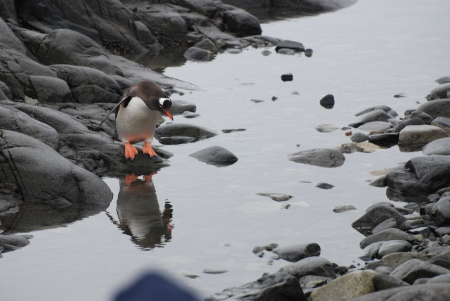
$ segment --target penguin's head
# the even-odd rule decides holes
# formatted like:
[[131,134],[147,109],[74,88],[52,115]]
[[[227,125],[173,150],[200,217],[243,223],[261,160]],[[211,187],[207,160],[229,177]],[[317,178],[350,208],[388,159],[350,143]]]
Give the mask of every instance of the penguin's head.
[[173,117],[169,110],[170,109],[172,105],[172,101],[167,97],[160,97],[156,99],[158,103],[157,106],[157,110],[169,117],[172,121],[173,119]]

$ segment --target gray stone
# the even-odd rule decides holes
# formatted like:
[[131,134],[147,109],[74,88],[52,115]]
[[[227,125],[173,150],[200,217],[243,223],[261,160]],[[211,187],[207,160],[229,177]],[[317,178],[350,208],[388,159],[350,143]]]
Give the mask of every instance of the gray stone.
[[339,129],[339,127],[335,125],[331,124],[323,124],[315,127],[315,129],[319,132],[326,133],[334,131],[338,129]]
[[304,288],[314,288],[319,287],[326,284],[331,282],[333,279],[329,277],[321,276],[308,275],[300,278],[299,282],[301,287]]
[[66,82],[60,79],[52,77],[44,76],[30,76],[30,81],[33,88],[35,92],[36,98],[41,102],[68,102],[72,101],[72,96],[71,91],[68,86]]
[[450,293],[450,286],[447,284],[425,284],[423,285],[405,286],[389,289],[384,290],[377,292],[368,294],[351,300],[352,301],[409,301],[413,300],[428,301],[447,301]]
[[398,278],[408,283],[412,284],[416,280],[420,278],[431,278],[439,275],[446,274],[450,273],[450,270],[433,264],[431,263],[422,261],[418,259],[411,259],[397,266],[394,270],[390,275]]
[[443,138],[437,139],[428,143],[422,148],[422,152],[426,155],[450,155],[450,137],[446,137],[448,138]]
[[395,277],[389,275],[378,273],[377,273],[373,279],[375,290],[378,291],[405,286],[409,286],[409,284]]
[[172,99],[172,105],[170,109],[171,114],[174,115],[179,115],[184,113],[185,112],[196,112],[196,106],[194,103],[186,101],[180,100],[176,100]]
[[442,275],[436,276],[432,278],[427,281],[427,284],[444,283],[450,284],[450,274],[446,274]]
[[389,240],[391,241],[386,241],[382,243],[378,251],[378,258],[380,258],[389,254],[395,253],[398,252],[406,252],[411,250],[412,246],[409,242],[400,240]]
[[218,146],[212,146],[190,154],[189,156],[193,157],[201,161],[212,165],[221,166],[226,166],[231,165],[238,161],[238,158],[232,153],[226,149],[222,147]]
[[328,284],[315,289],[311,294],[309,301],[341,300],[347,300],[370,293],[375,291],[374,282],[374,278],[377,274],[376,272],[369,270],[365,270],[361,271],[354,271],[336,279]]
[[188,60],[195,61],[209,61],[215,58],[212,52],[208,50],[202,49],[194,46],[187,49],[183,56]]
[[391,206],[382,203],[372,207],[368,209],[366,213],[356,221],[352,223],[352,227],[360,231],[370,231],[378,225],[384,221],[393,217],[396,221],[396,226],[399,227],[405,222],[406,218],[394,208]]
[[442,197],[438,202],[433,205],[430,216],[432,221],[439,227],[448,226],[450,226],[450,197]]
[[162,137],[158,138],[158,140],[161,144],[168,145],[174,145],[190,143],[195,141],[196,140],[194,137],[182,136],[173,136],[169,137]]
[[261,27],[257,18],[246,11],[241,9],[232,9],[224,11],[221,14],[223,21],[225,26],[238,37],[241,37],[255,35],[261,35],[262,31]]
[[440,127],[446,131],[447,135],[450,135],[450,118],[446,117],[437,117],[439,118],[435,118],[431,123],[431,125]]
[[384,175],[381,176],[373,180],[368,184],[375,187],[386,187],[386,176]]
[[325,96],[319,102],[322,107],[329,109],[333,108],[335,103],[334,96],[331,94],[329,94]]
[[273,200],[277,202],[282,202],[287,201],[293,197],[293,196],[285,194],[277,193],[256,193],[259,195],[269,197]]
[[320,148],[308,150],[298,152],[288,155],[289,160],[294,162],[307,164],[330,168],[333,167],[339,167],[343,165],[345,161],[345,156],[339,150]]
[[407,195],[416,194],[426,194],[433,193],[442,188],[450,186],[450,158],[447,156],[432,155],[413,158],[407,162],[404,169],[396,169],[389,172],[386,176],[386,182],[388,187],[398,193]]
[[427,255],[422,253],[410,252],[395,252],[397,253],[393,253],[383,256],[380,260],[387,266],[392,267],[390,268],[395,268],[401,264],[411,259],[416,259],[424,261],[429,261],[432,256]]
[[6,106],[0,106],[0,118],[2,122],[2,129],[14,131],[30,136],[46,144],[54,149],[58,147],[59,136],[58,132],[50,126],[37,120],[22,112],[12,107]]
[[447,96],[447,92],[450,91],[450,83],[443,83],[445,84],[441,84],[430,91],[430,93],[435,95],[439,97],[440,98],[446,98]]
[[333,209],[333,212],[340,213],[353,210],[356,210],[356,207],[352,205],[346,205],[344,206],[338,206]]
[[399,132],[399,145],[418,145],[422,146],[434,140],[447,137],[447,133],[442,129],[438,127],[434,126],[426,125],[409,125]]
[[160,137],[183,136],[192,137],[198,140],[203,139],[210,138],[216,136],[217,134],[216,132],[202,127],[191,124],[175,123],[170,123],[162,125],[156,129],[155,133],[155,137],[158,139]]
[[423,120],[417,117],[415,117],[413,118],[400,121],[393,126],[392,131],[392,132],[397,133],[398,133],[407,126],[410,125],[421,125],[425,124]]
[[279,272],[287,273],[299,279],[300,278],[307,275],[325,276],[326,277],[336,278],[336,276],[331,262],[326,259],[319,257],[308,257],[297,262],[289,264],[281,268]]
[[367,141],[369,138],[369,136],[361,132],[356,132],[355,134],[354,132],[350,138],[352,142],[354,142],[358,143]]
[[0,182],[13,184],[19,186],[24,201],[31,202],[48,202],[58,199],[62,199],[71,203],[80,203],[109,204],[112,198],[112,194],[107,185],[99,178],[93,174],[75,165],[66,159],[62,157],[54,150],[45,144],[33,138],[12,131],[2,130],[0,142],[2,150],[0,154],[2,158]]
[[450,99],[436,99],[438,100],[431,101],[424,103],[417,108],[417,110],[426,113],[432,117],[432,119],[434,119],[440,117],[445,117],[450,118]]
[[313,256],[320,256],[321,248],[317,243],[303,243],[305,244],[292,245],[281,247],[277,247],[272,251],[283,259],[292,262],[296,262],[305,258]]
[[227,289],[222,292],[214,294],[204,300],[210,301],[221,300],[260,300],[287,301],[292,300],[307,301],[300,286],[299,281],[294,277],[285,273],[278,272],[274,274],[264,275],[256,281],[237,287]]
[[365,115],[365,114],[377,111],[382,111],[384,112],[392,118],[394,118],[398,116],[397,112],[396,112],[391,108],[387,106],[383,105],[379,106],[374,106],[359,112],[354,115],[357,116]]
[[390,228],[398,228],[398,223],[396,219],[394,218],[388,218],[380,223],[374,228],[372,229],[372,233],[374,234]]
[[433,118],[433,117],[426,113],[419,110],[414,110],[406,116],[405,117],[404,119],[406,120],[418,118],[423,121],[424,124],[428,125],[432,122]]
[[370,143],[372,143],[381,147],[390,147],[399,143],[399,134],[397,133],[383,133],[381,134],[376,134],[370,135],[368,139]]
[[287,48],[285,49],[291,49],[297,52],[301,52],[305,50],[305,48],[302,43],[288,40],[283,40],[278,43],[277,44],[275,50],[277,52],[281,49]]
[[370,112],[368,112],[362,115],[361,119],[360,117],[360,122],[365,123],[380,121],[386,122],[393,117],[387,113],[383,110],[381,110],[377,109]]
[[29,240],[34,236],[30,235],[17,235],[13,234],[7,235],[0,234],[0,247],[4,248],[3,249],[3,252],[7,252],[16,250],[21,248],[29,244]]
[[372,122],[368,122],[358,127],[359,130],[369,132],[380,132],[378,131],[384,132],[392,128],[392,124],[388,122],[384,121],[370,121]]
[[429,262],[436,265],[443,267],[447,269],[450,269],[450,251],[446,251],[432,257]]
[[360,245],[361,248],[364,248],[369,245],[375,242],[384,241],[397,240],[401,240],[405,241],[412,242],[416,240],[415,236],[409,234],[405,232],[395,228],[390,228],[369,236],[361,240]]

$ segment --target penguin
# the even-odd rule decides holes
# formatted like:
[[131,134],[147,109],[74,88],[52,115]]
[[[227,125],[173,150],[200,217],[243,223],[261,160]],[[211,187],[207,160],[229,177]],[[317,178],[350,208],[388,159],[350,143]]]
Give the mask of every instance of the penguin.
[[107,115],[100,125],[105,121],[112,112],[115,112],[116,127],[119,139],[124,143],[125,151],[125,158],[133,160],[138,152],[138,150],[131,143],[143,141],[145,142],[142,152],[152,157],[157,155],[151,145],[156,127],[161,113],[173,120],[173,117],[169,110],[172,105],[172,101],[164,91],[156,84],[149,80],[145,80],[138,83],[126,90],[121,100]]

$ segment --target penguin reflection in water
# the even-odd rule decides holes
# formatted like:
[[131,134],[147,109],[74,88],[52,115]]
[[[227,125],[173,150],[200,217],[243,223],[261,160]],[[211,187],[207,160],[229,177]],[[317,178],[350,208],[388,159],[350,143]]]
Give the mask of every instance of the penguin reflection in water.
[[152,157],[157,155],[153,149],[151,144],[158,121],[160,117],[161,113],[173,120],[173,117],[169,110],[172,104],[171,100],[165,92],[157,85],[150,80],[140,82],[126,90],[121,100],[108,114],[102,123],[107,119],[110,113],[116,112],[116,126],[119,139],[124,143],[125,151],[125,157],[133,160],[139,151],[130,143],[145,141],[142,151]]
[[131,236],[133,242],[144,250],[148,250],[163,245],[171,240],[172,222],[172,207],[170,203],[166,202],[161,212],[154,184],[152,180],[152,175],[146,175],[141,178],[133,174],[129,174],[124,178],[120,179],[120,189],[117,200],[117,212],[118,222],[110,216],[111,220],[121,229],[127,234]]

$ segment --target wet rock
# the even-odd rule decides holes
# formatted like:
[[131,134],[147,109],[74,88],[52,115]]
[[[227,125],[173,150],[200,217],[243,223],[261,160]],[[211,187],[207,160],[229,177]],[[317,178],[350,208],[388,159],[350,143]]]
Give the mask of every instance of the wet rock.
[[320,276],[308,275],[300,278],[299,283],[300,281],[300,285],[303,289],[308,288],[314,288],[322,286],[333,281],[333,279],[329,277]]
[[176,145],[190,143],[195,141],[197,139],[193,137],[181,136],[172,136],[170,137],[161,137],[157,140],[162,144],[167,145]]
[[438,117],[433,120],[430,125],[439,127],[445,130],[448,136],[449,134],[450,136],[450,118],[444,117]]
[[334,107],[335,101],[334,96],[331,94],[329,94],[325,96],[319,101],[321,106],[328,109],[332,109]]
[[325,133],[331,132],[336,130],[340,128],[339,127],[335,125],[331,124],[323,124],[315,127],[315,128],[318,132]]
[[450,273],[450,270],[433,264],[431,263],[422,261],[418,259],[412,259],[403,263],[396,267],[390,275],[398,278],[410,284],[414,283],[417,279],[422,278],[431,278],[439,275],[446,274]]
[[394,133],[398,133],[406,127],[406,126],[411,125],[423,125],[425,124],[423,120],[417,117],[415,117],[413,118],[401,121],[395,124],[391,131]]
[[283,259],[292,262],[296,262],[305,258],[313,256],[320,256],[321,248],[317,243],[305,243],[307,244],[289,245],[291,246],[277,247],[272,251]]
[[424,123],[425,124],[430,125],[430,124],[433,119],[433,117],[432,117],[428,114],[419,110],[413,110],[413,111],[407,114],[407,112],[405,112],[405,116],[404,120],[407,120],[417,118],[421,119]]
[[300,278],[307,275],[312,275],[330,277],[334,279],[336,276],[332,264],[327,260],[323,258],[319,257],[309,257],[299,261],[295,263],[289,264],[281,268],[278,272],[287,273],[299,279]]
[[382,121],[371,121],[373,122],[368,122],[358,127],[359,130],[369,132],[384,132],[392,128],[392,124],[388,122]]
[[394,228],[390,228],[379,232],[369,236],[361,240],[360,245],[361,248],[364,248],[373,243],[382,241],[384,242],[394,240],[401,240],[409,242],[413,242],[417,240],[418,239],[414,236],[409,234],[401,230]]
[[285,194],[277,193],[258,193],[258,195],[269,197],[273,200],[277,202],[282,202],[287,201],[293,197],[293,196]]
[[343,276],[338,278],[330,283],[326,285],[320,287],[313,291],[309,299],[311,301],[334,300],[348,300],[360,296],[362,296],[371,292],[375,291],[374,282],[374,278],[377,273],[373,271],[367,270],[362,271],[354,271]]
[[230,288],[223,291],[224,292],[217,293],[205,299],[206,301],[225,300],[231,299],[234,300],[275,300],[286,301],[290,300],[307,301],[306,297],[305,297],[298,281],[295,277],[285,273],[278,272],[274,274],[267,274],[255,281],[239,287]]
[[390,147],[398,144],[399,142],[399,134],[397,133],[382,133],[384,134],[380,134],[370,135],[368,139],[370,143],[383,147]]
[[[394,218],[389,218],[380,223],[374,228],[372,229],[372,233],[374,234],[390,228],[398,228],[398,223],[396,219]],[[402,223],[401,227],[403,225]]]
[[426,113],[432,117],[432,119],[434,119],[440,117],[445,117],[450,118],[450,99],[436,99],[438,100],[431,101],[424,103],[417,108],[417,110]]
[[419,296],[424,296],[424,301],[444,301],[448,299],[448,295],[450,292],[450,287],[446,284],[426,284],[424,285],[405,286],[379,291],[380,292],[371,293],[351,300],[354,301],[377,301],[381,300],[386,301],[408,301],[413,300]]
[[58,147],[59,136],[58,132],[53,128],[48,125],[37,120],[24,113],[19,110],[12,107],[6,106],[0,106],[0,118],[2,121],[2,129],[9,130],[21,133],[32,137],[46,144],[54,149]]
[[174,115],[179,115],[184,113],[185,112],[196,112],[196,106],[194,103],[186,101],[180,100],[172,100],[172,105],[170,109],[171,114]]
[[436,276],[430,279],[426,282],[427,284],[444,283],[450,284],[450,274],[446,274],[442,275]]
[[202,127],[191,124],[175,123],[170,123],[162,125],[156,129],[155,134],[155,138],[160,139],[158,138],[162,137],[183,136],[192,137],[198,140],[209,138],[217,135],[217,132]]
[[293,80],[293,76],[292,73],[287,73],[289,74],[284,74],[281,76],[281,80],[285,82],[286,81],[291,81]]
[[14,234],[6,235],[0,234],[0,247],[4,249],[0,253],[4,252],[3,253],[16,250],[21,248],[29,244],[29,239],[33,238],[33,236],[31,235],[18,235]]
[[56,64],[50,66],[51,70],[55,71],[58,77],[66,82],[71,87],[73,100],[78,103],[92,103],[107,102],[116,103],[119,101],[121,94],[121,87],[117,81],[112,76],[94,68],[83,66],[76,66],[64,64]]
[[435,80],[437,83],[442,84],[446,83],[450,83],[450,76],[445,76],[441,77]]
[[[432,257],[429,261],[430,263],[443,267],[447,269],[450,269],[450,251],[445,251]],[[429,256],[427,255],[423,254],[425,255],[423,256]]]
[[396,252],[385,255],[381,259],[381,261],[387,266],[394,268],[407,261],[413,259],[417,259],[423,261],[429,261],[432,256],[427,255],[423,253],[411,252]]
[[74,31],[66,29],[57,29],[46,35],[39,45],[39,46],[33,54],[43,63],[47,65],[60,64],[65,64],[90,67],[100,70],[108,74],[114,74],[123,75],[122,71],[117,67],[102,48],[91,39],[84,35]]
[[398,193],[407,195],[416,194],[427,194],[435,192],[442,188],[450,186],[450,158],[447,156],[432,155],[413,158],[405,164],[405,168],[392,170],[386,176],[386,183],[389,188]]
[[412,246],[409,242],[400,240],[392,240],[388,241],[383,241],[378,250],[378,254],[377,258],[380,258],[389,254],[400,252],[407,252],[411,250]]
[[186,111],[181,114],[184,118],[190,118],[188,119],[195,118],[196,118],[200,116],[200,114],[196,113],[188,112],[190,111]]
[[304,52],[306,57],[312,57],[313,53],[313,50],[309,48],[306,48]]
[[347,205],[343,206],[339,206],[334,208],[333,211],[333,212],[340,213],[353,210],[356,210],[356,207],[352,205]]
[[361,119],[360,117],[360,122],[365,123],[373,122],[378,121],[382,121],[386,122],[393,117],[383,110],[381,110],[377,109],[366,113],[362,115]]
[[431,219],[438,227],[449,226],[450,226],[450,197],[443,197],[432,207],[431,214]]
[[368,209],[364,215],[354,222],[352,223],[352,227],[360,231],[370,231],[382,222],[393,217],[396,221],[396,226],[399,227],[406,221],[406,218],[394,208],[391,206],[381,203]]
[[205,269],[204,268],[203,273],[210,274],[222,274],[228,272],[228,270],[224,269]]
[[339,167],[343,165],[345,161],[344,155],[339,150],[320,148],[308,150],[298,152],[288,155],[288,159],[295,162],[330,168],[335,167]]
[[351,143],[347,143],[343,144],[339,147],[337,149],[343,153],[353,153],[355,152],[370,153],[374,152],[380,149],[380,147],[372,143],[364,142],[357,143],[353,142]]
[[377,273],[373,279],[375,291],[379,291],[393,288],[405,286],[409,286],[409,284],[395,277],[386,274],[378,273]]
[[410,146],[413,145],[422,146],[434,140],[447,137],[447,133],[442,129],[438,127],[434,126],[426,125],[409,125],[399,132],[399,145],[406,145]]
[[38,101],[43,102],[68,102],[72,101],[72,94],[70,89],[66,82],[60,79],[54,77],[42,76],[30,76],[29,78],[35,94]]
[[226,166],[231,165],[238,161],[238,158],[232,153],[226,149],[222,147],[218,146],[212,146],[190,154],[189,156],[193,157],[201,161],[212,165],[219,166]]
[[280,49],[290,49],[295,51],[296,52],[302,52],[306,49],[305,48],[302,43],[288,40],[282,40],[284,41],[280,41],[276,46],[275,51],[278,52],[279,52]]
[[262,31],[259,21],[256,17],[244,10],[235,8],[235,9],[226,10],[221,13],[224,25],[227,30],[232,32],[238,37],[242,37],[254,35],[261,35]]
[[386,176],[384,175],[373,180],[368,184],[375,187],[385,187],[387,186],[386,181]]
[[431,90],[430,93],[435,95],[439,97],[437,98],[447,98],[447,94],[449,90],[450,92],[450,83],[443,83]]
[[2,148],[0,155],[2,158],[0,182],[20,186],[23,200],[27,202],[57,202],[107,204],[111,201],[112,194],[107,185],[99,178],[93,174],[75,165],[58,154],[55,150],[43,143],[31,137],[18,133],[2,129],[0,137],[0,144]]
[[369,138],[369,136],[361,132],[357,132],[353,134],[352,134],[350,138],[352,142],[359,143],[367,141]]
[[[387,106],[382,105],[380,106],[374,106],[359,112],[354,115],[357,116],[361,116],[370,113],[376,112],[376,114],[380,114],[379,111],[382,111],[386,113],[390,118],[394,118],[398,116],[398,113],[396,112],[391,108]],[[380,115],[384,116],[383,114]]]
[[331,189],[335,186],[334,185],[327,183],[317,183],[315,187],[322,189]]
[[209,61],[215,58],[212,52],[208,50],[202,49],[194,46],[187,49],[183,56],[188,60],[195,61]]

